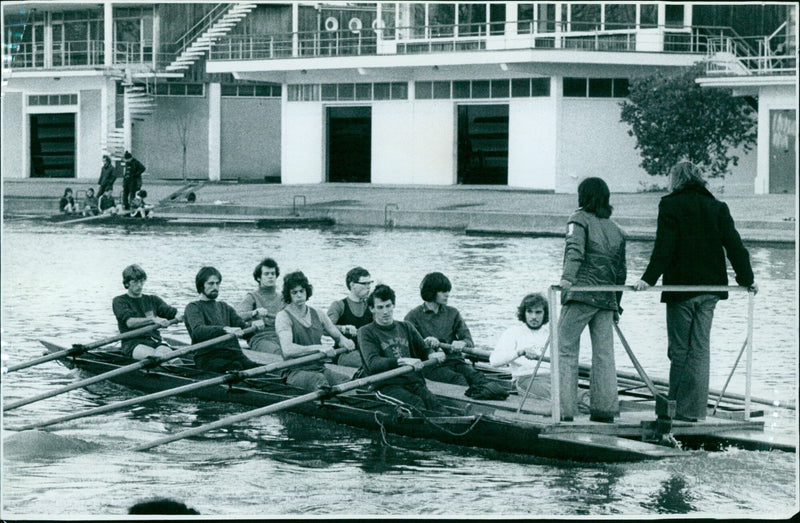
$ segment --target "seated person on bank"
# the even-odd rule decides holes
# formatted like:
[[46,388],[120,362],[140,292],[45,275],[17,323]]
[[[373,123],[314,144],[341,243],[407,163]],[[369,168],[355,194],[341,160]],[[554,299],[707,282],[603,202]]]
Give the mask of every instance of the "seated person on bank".
[[99,209],[98,198],[95,196],[93,188],[89,188],[84,199],[83,204],[83,216],[87,216],[91,215],[94,216],[99,214]]
[[378,393],[401,401],[418,409],[442,410],[436,398],[427,387],[421,371],[423,359],[435,358],[443,362],[446,356],[441,352],[433,352],[413,326],[406,322],[393,320],[393,315],[396,297],[394,292],[388,285],[378,285],[369,297],[367,301],[373,316],[373,322],[360,328],[357,334],[359,347],[364,363],[364,370],[368,376],[396,368],[401,365],[414,365],[415,371],[375,384]]
[[281,351],[280,342],[275,327],[276,314],[284,307],[282,296],[276,292],[276,282],[280,272],[277,262],[271,258],[265,258],[254,268],[253,277],[258,284],[258,288],[254,291],[248,292],[243,300],[236,307],[237,312],[242,318],[259,317],[264,323],[264,327],[251,337],[249,343],[250,350],[280,355]]
[[[143,287],[147,278],[145,271],[138,265],[134,264],[125,268],[122,273],[122,282],[127,292],[114,298],[112,302],[112,306],[121,334],[147,325],[156,324],[163,327],[168,325],[169,320],[176,319],[180,320],[177,309],[165,303],[159,296],[143,294]],[[161,357],[170,355],[172,350],[162,339],[158,329],[154,329],[148,333],[136,338],[129,339],[122,341],[122,351],[127,356],[139,360],[152,356]]]
[[100,196],[98,204],[99,209],[101,213],[106,214],[116,214],[118,211],[115,201],[112,194],[107,192]]
[[77,213],[78,209],[74,200],[72,188],[66,188],[63,195],[60,199],[59,204],[59,210],[61,213],[68,214]]
[[[528,381],[520,378],[532,375],[549,341],[549,328],[545,327],[549,320],[549,308],[546,300],[539,292],[525,295],[517,309],[517,315],[518,323],[510,327],[501,335],[495,348],[490,354],[489,362],[493,367],[509,366],[511,371],[512,379],[516,385],[519,381]],[[526,382],[523,391],[528,387]]]
[[[371,290],[372,280],[368,271],[360,266],[349,270],[346,276],[346,283],[349,293],[344,299],[333,301],[326,312],[330,319],[345,336],[356,341],[357,346],[356,333],[359,328],[372,322],[372,315],[366,302]],[[336,363],[344,366],[359,367],[363,364],[358,350],[339,355]]]
[[[242,370],[258,366],[258,364],[247,358],[241,351],[238,338],[242,336],[242,331],[248,325],[229,304],[217,299],[222,278],[220,273],[215,267],[207,266],[199,270],[195,279],[199,300],[190,303],[185,307],[184,321],[191,338],[192,345],[229,334],[234,334],[235,336],[209,347],[192,352],[196,367],[206,370],[222,373],[229,371]],[[264,324],[257,319],[251,324],[259,327]]]
[[434,272],[426,275],[420,284],[420,294],[424,303],[413,309],[405,315],[405,321],[414,326],[419,333],[432,348],[438,348],[442,343],[451,345],[451,349],[442,347],[448,358],[443,364],[426,370],[425,377],[434,381],[479,387],[485,385],[486,377],[465,361],[462,350],[467,347],[474,347],[470,331],[456,308],[447,305],[452,282],[441,272]]
[[153,211],[152,213],[153,206],[146,203],[145,199],[148,193],[144,190],[139,190],[131,201],[131,216],[134,217],[149,218],[153,216]]
[[[288,360],[323,351],[328,357],[333,357],[335,348],[322,344],[321,337],[326,334],[334,339],[341,347],[351,350],[355,348],[353,341],[348,339],[334,326],[326,315],[305,303],[312,295],[313,289],[306,276],[300,271],[289,273],[284,277],[282,293],[285,306],[276,316],[275,324],[284,360]],[[305,390],[311,391],[349,381],[349,377],[325,367],[323,359],[300,366],[283,369],[282,374],[287,384]]]

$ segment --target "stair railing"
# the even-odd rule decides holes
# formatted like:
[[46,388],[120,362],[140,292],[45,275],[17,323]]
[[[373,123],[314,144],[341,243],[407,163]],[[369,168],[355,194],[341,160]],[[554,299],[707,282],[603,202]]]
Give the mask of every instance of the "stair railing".
[[176,50],[175,56],[179,55],[188,48],[195,39],[209,28],[235,5],[236,4],[217,4],[196,23],[173,43]]

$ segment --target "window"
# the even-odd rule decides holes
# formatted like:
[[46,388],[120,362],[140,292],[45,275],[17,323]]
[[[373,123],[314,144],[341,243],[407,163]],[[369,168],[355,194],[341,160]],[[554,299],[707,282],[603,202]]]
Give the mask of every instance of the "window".
[[306,85],[289,85],[287,93],[288,101],[319,101],[320,97],[320,90],[318,84],[310,84]]
[[495,35],[501,35],[505,33],[506,7],[504,3],[490,3],[490,34]]
[[154,94],[158,96],[204,96],[204,84],[200,83],[168,82],[155,84]]
[[451,98],[451,82],[447,81],[437,81],[433,83],[433,98],[438,99],[447,99]]
[[505,79],[479,80],[470,81],[466,80],[426,82],[416,82],[415,86],[416,92],[416,99],[467,99],[486,98],[505,99],[511,97],[545,97],[550,95],[550,78],[518,78],[513,80]]
[[597,98],[598,97],[612,97],[612,80],[603,78],[591,78],[589,81],[589,97]]
[[465,3],[463,4],[458,4],[459,36],[467,36],[486,35],[485,26],[487,17],[486,12],[486,4],[478,3]]
[[472,98],[490,98],[490,85],[489,81],[485,80],[477,80],[472,82]]
[[600,29],[600,19],[601,15],[600,10],[600,4],[571,4],[571,31],[594,31]]
[[321,84],[321,99],[324,101],[332,101],[337,99],[337,88],[336,84]]
[[626,29],[635,28],[636,20],[636,6],[633,4],[605,4],[605,30]]
[[532,32],[534,13],[533,3],[523,3],[517,5],[517,17],[518,23],[517,32],[520,34],[527,34]]
[[550,3],[541,3],[536,4],[537,14],[536,18],[537,22],[537,32],[541,33],[548,32],[554,32],[555,26],[556,4]]
[[665,6],[665,25],[672,28],[683,27],[684,11],[684,5],[669,5],[669,4]]
[[531,92],[531,79],[511,79],[511,93],[512,97],[529,97]]
[[531,96],[536,97],[550,97],[550,78],[531,78]]
[[470,85],[472,84],[468,81],[453,81],[453,98],[470,98],[471,92]]
[[455,4],[449,3],[429,3],[429,24],[432,37],[452,37],[454,33],[453,29],[455,24]]
[[416,99],[432,99],[433,97],[432,82],[419,82],[419,81],[415,83],[415,95]]
[[624,79],[618,78],[613,80],[613,97],[618,98],[623,98],[629,96],[629,79]]
[[356,85],[356,100],[372,100],[372,83],[360,83]]
[[53,94],[49,95],[28,95],[28,106],[40,106],[47,105],[51,106],[68,105],[77,105],[78,101],[78,97],[77,94]]
[[509,98],[509,81],[505,79],[501,80],[491,80],[491,98]]
[[390,100],[390,83],[375,83],[373,86],[373,100]]
[[338,92],[338,100],[343,100],[347,101],[354,100],[354,84],[337,84]]
[[395,82],[391,84],[391,99],[395,100],[404,99],[402,100],[408,99],[408,84],[405,82]]
[[640,28],[653,28],[657,27],[657,5],[653,4],[642,4],[640,7]]
[[[308,101],[359,101],[408,99],[408,85],[404,82],[396,82],[394,83],[359,83],[292,85],[288,85],[287,97],[289,102]],[[273,88],[277,87],[277,96],[280,96],[280,86],[264,86]]]
[[563,97],[586,97],[587,93],[586,86],[587,82],[587,78],[573,78],[565,77],[563,80]]

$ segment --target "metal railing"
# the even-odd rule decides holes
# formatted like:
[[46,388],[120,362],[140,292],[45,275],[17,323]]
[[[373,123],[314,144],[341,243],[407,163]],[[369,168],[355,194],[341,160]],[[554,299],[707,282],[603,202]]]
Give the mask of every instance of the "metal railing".
[[196,38],[208,29],[230,9],[236,4],[217,4],[172,44],[172,50],[176,56],[180,54],[194,42]]
[[104,64],[104,46],[102,41],[94,40],[81,40],[75,41],[54,42],[53,46],[52,61],[54,67],[95,66]]
[[[587,292],[621,292],[625,291],[638,292],[706,292],[710,293],[723,292],[748,292],[746,338],[746,355],[744,409],[744,419],[749,421],[751,410],[751,388],[752,366],[753,337],[754,293],[745,287],[737,286],[704,286],[672,285],[652,286],[640,291],[634,291],[632,285],[609,285],[607,286],[575,286],[568,288],[570,292],[576,291]],[[551,367],[551,391],[552,405],[551,414],[553,422],[557,423],[561,420],[560,399],[560,388],[558,338],[559,301],[556,294],[565,291],[559,285],[553,285],[548,288],[548,294],[550,337],[552,347],[550,363]]]
[[472,23],[464,24],[365,28],[355,31],[349,29],[302,31],[269,35],[232,35],[221,38],[212,47],[209,60],[241,60],[391,54],[418,54],[472,50],[499,50],[535,48],[599,51],[696,53],[703,54],[708,53],[710,28],[696,27],[679,28],[667,26],[624,24],[606,24],[601,28],[599,23],[564,22],[548,26],[548,31],[538,31],[538,21],[516,21],[479,24]]

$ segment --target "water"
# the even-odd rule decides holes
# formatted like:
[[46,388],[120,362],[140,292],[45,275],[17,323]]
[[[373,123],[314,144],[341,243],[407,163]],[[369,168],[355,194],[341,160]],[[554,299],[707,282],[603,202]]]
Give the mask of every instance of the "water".
[[[386,443],[376,434],[289,414],[268,416],[140,454],[125,450],[166,434],[247,410],[243,407],[172,398],[155,404],[64,424],[46,440],[4,431],[5,450],[2,472],[2,506],[4,517],[67,517],[123,515],[134,502],[156,496],[174,497],[206,515],[234,516],[405,515],[527,516],[584,515],[592,516],[682,514],[714,516],[783,517],[797,510],[797,456],[785,453],[730,450],[717,453],[694,451],[686,458],[627,464],[576,464],[389,436]],[[145,289],[181,307],[196,297],[193,278],[200,265],[213,264],[223,273],[220,299],[234,303],[253,287],[252,269],[264,255],[276,258],[283,274],[302,268],[315,288],[309,304],[323,309],[345,294],[344,275],[355,264],[368,268],[376,281],[390,284],[398,292],[397,318],[419,303],[419,282],[425,273],[440,269],[454,282],[450,302],[461,310],[478,346],[491,346],[505,327],[515,322],[515,309],[524,293],[541,291],[559,279],[563,239],[469,237],[449,232],[361,230],[278,230],[173,228],[132,230],[84,226],[66,228],[30,223],[7,224],[3,234],[2,309],[4,350],[12,364],[42,355],[38,337],[53,336],[69,343],[86,342],[116,333],[110,299],[122,292],[121,269],[139,262],[149,274]],[[758,248],[750,249],[760,291],[756,299],[753,394],[773,400],[788,400],[796,397],[797,367],[795,250]],[[655,293],[625,293],[621,327],[649,375],[663,378],[667,373],[664,310]],[[712,335],[712,387],[721,389],[745,337],[746,296],[738,293],[718,305]],[[9,426],[46,419],[132,397],[130,390],[106,382],[8,412],[3,421]],[[4,402],[30,396],[74,381],[75,376],[53,361],[3,377]],[[788,411],[764,407],[768,434],[796,434],[797,419]],[[629,283],[643,273],[652,244],[631,242],[628,249]],[[728,390],[744,392],[744,359]],[[617,368],[634,372],[622,347],[617,344]],[[589,363],[589,350],[583,350],[580,359]]]

